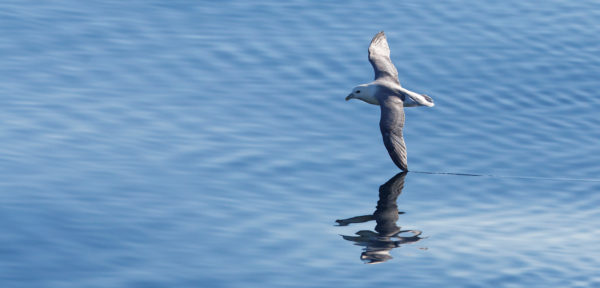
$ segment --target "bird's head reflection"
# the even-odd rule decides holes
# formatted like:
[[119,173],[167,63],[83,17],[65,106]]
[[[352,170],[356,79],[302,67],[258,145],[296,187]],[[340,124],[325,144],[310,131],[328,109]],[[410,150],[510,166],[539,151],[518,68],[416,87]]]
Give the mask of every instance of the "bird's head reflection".
[[384,262],[392,258],[390,251],[395,248],[399,247],[403,244],[408,244],[416,242],[422,239],[420,230],[402,230],[396,223],[399,217],[398,215],[404,213],[398,211],[397,198],[402,192],[407,172],[403,172],[394,176],[379,188],[379,198],[375,212],[371,215],[358,216],[346,219],[335,220],[341,226],[345,226],[355,223],[362,223],[374,220],[376,221],[375,231],[363,230],[356,232],[356,236],[350,236],[342,235],[343,239],[354,242],[355,245],[364,246],[364,250],[361,255],[361,259],[368,264],[374,264]]

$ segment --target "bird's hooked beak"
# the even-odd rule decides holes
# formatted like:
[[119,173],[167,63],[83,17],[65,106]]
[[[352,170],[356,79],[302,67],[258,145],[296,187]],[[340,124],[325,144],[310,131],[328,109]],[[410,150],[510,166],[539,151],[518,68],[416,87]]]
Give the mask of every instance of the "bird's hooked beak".
[[344,99],[347,101],[354,98],[354,94],[352,93],[351,93]]

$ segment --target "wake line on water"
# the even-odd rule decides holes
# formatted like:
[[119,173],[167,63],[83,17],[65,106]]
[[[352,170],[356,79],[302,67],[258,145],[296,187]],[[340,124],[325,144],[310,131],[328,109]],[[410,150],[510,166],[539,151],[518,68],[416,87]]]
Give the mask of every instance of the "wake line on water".
[[503,175],[483,174],[465,173],[443,172],[418,171],[410,171],[408,172],[423,174],[438,175],[461,176],[484,177],[501,178],[524,179],[537,180],[560,181],[583,182],[600,182],[600,179],[578,178],[545,177],[525,176],[509,176]]

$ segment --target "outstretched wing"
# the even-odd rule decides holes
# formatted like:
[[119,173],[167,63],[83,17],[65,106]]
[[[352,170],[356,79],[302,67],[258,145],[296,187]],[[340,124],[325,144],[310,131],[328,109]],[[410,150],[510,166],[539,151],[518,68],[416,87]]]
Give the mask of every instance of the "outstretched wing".
[[381,112],[380,127],[381,132],[384,144],[393,162],[403,171],[408,171],[407,164],[407,154],[402,132],[405,119],[402,100],[395,96],[391,95],[380,101]]
[[384,79],[388,81],[392,81],[400,85],[398,78],[398,73],[396,68],[391,61],[390,56],[390,50],[383,30],[377,34],[373,38],[369,47],[369,60],[372,65],[374,69],[375,75],[375,80]]

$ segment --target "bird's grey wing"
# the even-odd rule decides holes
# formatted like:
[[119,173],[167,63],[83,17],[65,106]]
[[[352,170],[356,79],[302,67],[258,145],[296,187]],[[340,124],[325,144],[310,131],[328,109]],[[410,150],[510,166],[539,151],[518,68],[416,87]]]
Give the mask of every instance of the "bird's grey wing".
[[403,129],[405,119],[402,100],[399,98],[392,95],[380,100],[381,113],[380,128],[384,144],[393,162],[403,171],[408,171],[407,164],[407,153],[402,131]]
[[387,42],[385,35],[383,31],[382,31],[375,35],[370,44],[369,49],[369,60],[372,65],[374,69],[375,75],[375,80],[385,80],[394,82],[400,84],[398,77],[398,73],[396,68],[391,61],[390,56],[390,49]]

